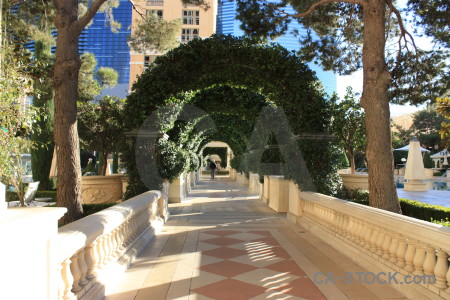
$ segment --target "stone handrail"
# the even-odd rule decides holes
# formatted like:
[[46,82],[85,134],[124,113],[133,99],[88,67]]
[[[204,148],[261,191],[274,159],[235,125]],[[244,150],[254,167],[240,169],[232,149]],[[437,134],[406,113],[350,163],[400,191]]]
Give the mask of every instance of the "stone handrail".
[[450,246],[450,228],[378,209],[354,203],[317,193],[297,191],[299,204],[297,211],[289,213],[296,216],[297,222],[329,243],[342,252],[350,256],[369,270],[384,272],[388,270],[411,276],[428,276],[432,281],[409,285],[399,285],[395,287],[411,298],[450,299],[450,270],[449,266]]
[[158,191],[150,191],[64,226],[60,228],[56,242],[56,261],[58,265],[58,274],[60,279],[58,283],[58,299],[79,299],[88,295],[98,295],[104,287],[109,275],[118,276],[118,269],[125,270],[138,253],[153,236],[156,228],[161,225],[168,216],[166,198]]

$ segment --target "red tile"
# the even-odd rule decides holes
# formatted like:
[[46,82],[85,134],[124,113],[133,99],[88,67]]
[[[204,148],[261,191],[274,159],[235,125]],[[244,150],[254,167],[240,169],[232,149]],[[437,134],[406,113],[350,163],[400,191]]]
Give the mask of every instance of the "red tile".
[[210,235],[225,236],[240,233],[240,231],[230,230],[210,230],[208,231],[203,231],[203,233],[212,234]]
[[222,246],[227,246],[239,243],[243,242],[242,241],[237,239],[225,237],[219,237],[217,238],[209,239],[201,241],[201,242],[206,243]]
[[284,286],[279,288],[275,288],[275,290],[283,291],[285,293],[295,296],[305,298],[309,300],[325,300],[327,299],[318,288],[314,284],[309,278],[301,278],[294,280]]
[[227,277],[233,277],[256,269],[257,268],[250,265],[249,265],[226,260],[227,261],[223,261],[211,264],[206,265],[199,267],[199,269],[208,272]]
[[265,268],[280,272],[284,272],[295,275],[300,276],[306,276],[305,272],[292,260],[288,260],[280,262],[267,266],[265,266]]
[[260,230],[255,230],[251,231],[248,231],[248,233],[258,234],[261,235],[269,237],[273,235],[271,233],[270,231]]
[[193,292],[215,299],[220,300],[247,300],[253,297],[255,297],[265,292],[264,288],[254,285],[231,279],[227,279],[209,285],[198,288],[193,290]]
[[204,251],[203,250],[202,255],[206,255],[215,257],[219,258],[228,259],[240,256],[245,255],[247,252],[243,250],[235,249],[227,247],[222,247],[214,249],[210,250]]

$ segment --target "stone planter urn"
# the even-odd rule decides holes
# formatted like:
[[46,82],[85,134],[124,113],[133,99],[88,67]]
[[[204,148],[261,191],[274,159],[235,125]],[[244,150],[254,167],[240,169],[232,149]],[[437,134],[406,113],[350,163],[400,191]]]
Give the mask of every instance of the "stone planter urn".
[[357,189],[368,190],[368,174],[340,174],[338,175],[342,178],[343,184],[346,188],[351,189]]
[[124,183],[122,182],[123,174],[111,174],[113,175],[101,176],[82,176],[82,202],[85,204],[112,203],[116,203],[122,201],[123,191],[123,187]]

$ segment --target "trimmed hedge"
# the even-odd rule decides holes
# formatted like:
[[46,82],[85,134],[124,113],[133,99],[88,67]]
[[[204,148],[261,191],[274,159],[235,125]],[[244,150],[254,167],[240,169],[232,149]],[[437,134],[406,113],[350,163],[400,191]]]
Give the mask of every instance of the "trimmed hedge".
[[[35,197],[36,198],[52,198],[54,203],[55,201],[56,203],[56,191],[37,191]],[[6,194],[6,200],[7,202],[12,201],[17,201],[19,200],[16,193],[11,191],[7,191]]]
[[[402,211],[403,215],[443,225],[444,226],[450,227],[450,222],[448,221],[450,218],[450,208],[444,207],[437,205],[432,205],[409,199],[399,198]],[[338,198],[365,205],[369,205],[369,195],[368,191],[358,190],[351,190],[344,188],[338,192],[337,196]]]

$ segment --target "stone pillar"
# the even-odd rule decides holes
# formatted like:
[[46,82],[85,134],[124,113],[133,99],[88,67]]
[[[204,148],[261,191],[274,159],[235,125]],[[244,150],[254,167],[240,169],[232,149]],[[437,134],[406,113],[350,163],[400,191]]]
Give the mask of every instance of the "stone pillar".
[[29,299],[40,300],[57,299],[57,285],[60,279],[61,274],[57,272],[57,263],[55,260],[57,250],[55,248],[58,230],[57,220],[68,210],[65,208],[53,208],[45,207],[33,208],[29,207],[27,208],[9,208],[0,218],[0,230],[2,237],[2,247],[0,247],[0,264],[2,267],[0,274],[0,279],[3,284],[0,290],[0,299]]
[[274,211],[279,212],[287,212],[289,207],[289,188],[288,181],[282,176],[270,176],[269,201],[269,207],[273,209]]
[[6,212],[7,207],[6,196],[6,190],[5,185],[0,182],[0,215],[1,215],[5,212]]
[[174,182],[169,183],[169,193],[168,191],[169,197],[169,203],[180,203],[185,199],[184,195],[185,181],[184,174],[182,174],[176,179],[172,181]]

